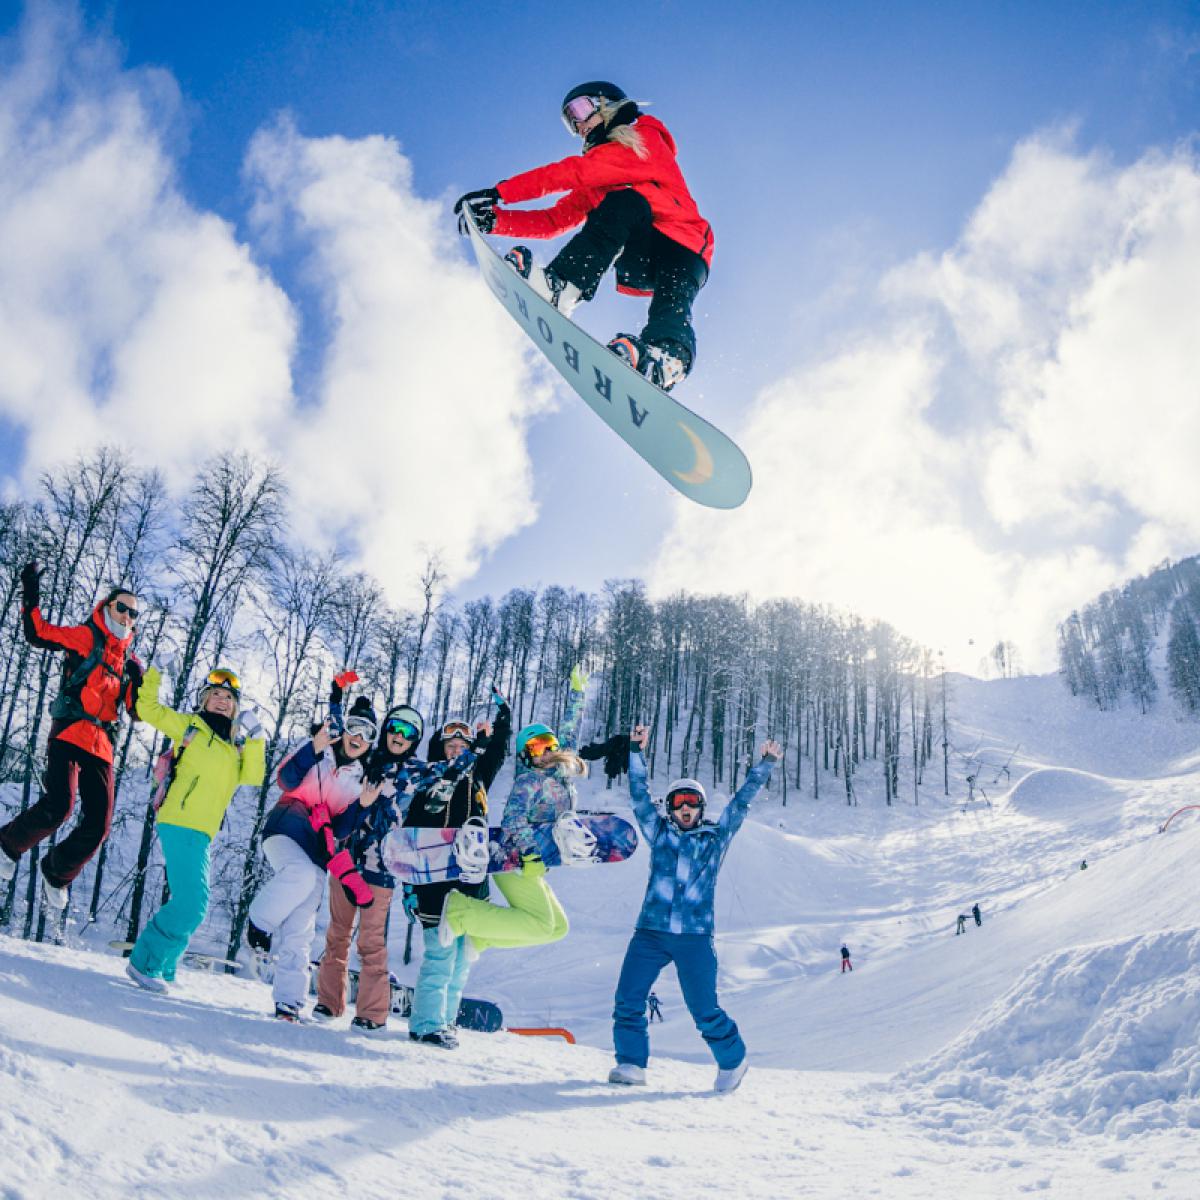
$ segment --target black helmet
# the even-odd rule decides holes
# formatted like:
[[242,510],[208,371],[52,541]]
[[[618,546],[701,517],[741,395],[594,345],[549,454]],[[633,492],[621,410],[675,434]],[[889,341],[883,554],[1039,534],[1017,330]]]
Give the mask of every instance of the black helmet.
[[[562,118],[569,132],[574,135],[578,133],[577,126],[587,118],[595,108],[595,101],[604,100],[618,105],[628,101],[628,97],[624,91],[612,83],[603,81],[591,81],[577,86],[569,91],[564,97],[560,107]],[[567,110],[575,101],[588,100],[593,101],[591,109],[585,112],[571,113]]]

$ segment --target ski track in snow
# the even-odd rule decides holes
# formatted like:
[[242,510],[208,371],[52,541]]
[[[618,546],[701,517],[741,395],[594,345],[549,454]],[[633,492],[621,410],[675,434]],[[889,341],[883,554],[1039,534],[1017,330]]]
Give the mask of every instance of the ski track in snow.
[[[1155,832],[1172,809],[1195,800],[1200,773],[1198,728],[1166,714],[1099,713],[1068,697],[1056,678],[990,682],[955,679],[955,739],[998,764],[1020,745],[1002,785],[983,778],[991,803],[968,804],[927,783],[920,803],[885,808],[864,771],[858,808],[846,807],[833,787],[815,804],[804,790],[762,799],[729,851],[716,903],[723,1000],[747,1037],[752,1069],[737,1094],[712,1095],[713,1066],[686,1013],[672,971],[657,986],[667,1021],[652,1026],[653,1058],[645,1090],[609,1086],[612,987],[645,887],[646,855],[591,871],[555,871],[551,879],[573,923],[568,939],[551,947],[482,956],[467,993],[497,1000],[511,1025],[566,1024],[581,1043],[466,1033],[453,1054],[408,1043],[402,1020],[386,1042],[350,1035],[347,1017],[330,1027],[275,1023],[263,984],[188,969],[168,999],[135,990],[96,929],[59,948],[0,936],[0,1200],[24,1200],[83,1190],[89,1197],[269,1196],[274,1197],[823,1197],[1200,1196],[1200,938],[1194,902],[1200,819]],[[602,779],[589,784],[585,804],[626,810],[624,790],[604,791]],[[956,938],[953,918],[978,900],[985,923]],[[838,946],[850,944],[855,972],[839,974]],[[399,964],[405,922],[392,921],[394,962]],[[411,983],[420,960],[399,972]]]

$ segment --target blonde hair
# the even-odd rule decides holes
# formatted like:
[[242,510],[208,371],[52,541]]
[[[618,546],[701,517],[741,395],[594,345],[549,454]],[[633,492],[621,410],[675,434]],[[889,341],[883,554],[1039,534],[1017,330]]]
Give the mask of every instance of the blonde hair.
[[[640,132],[631,125],[620,125],[610,129],[610,123],[620,109],[632,101],[628,99],[615,103],[604,98],[598,106],[606,131],[606,140],[620,144],[634,152],[639,159],[646,160],[650,156]],[[634,102],[640,108],[645,106],[640,102]]]
[[569,774],[586,777],[588,773],[587,765],[574,750],[560,748],[559,750],[545,752],[537,758],[536,764],[539,769],[553,770],[561,767]]

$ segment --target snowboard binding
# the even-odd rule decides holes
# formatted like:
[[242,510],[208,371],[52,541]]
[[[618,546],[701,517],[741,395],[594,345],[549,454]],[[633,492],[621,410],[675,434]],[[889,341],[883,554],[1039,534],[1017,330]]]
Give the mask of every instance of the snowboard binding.
[[608,349],[626,362],[636,371],[662,390],[667,393],[687,376],[691,365],[668,349],[652,344],[632,334],[618,333],[608,344]]
[[589,866],[596,863],[596,835],[572,812],[565,812],[559,816],[554,825],[553,836],[563,863],[572,866]]

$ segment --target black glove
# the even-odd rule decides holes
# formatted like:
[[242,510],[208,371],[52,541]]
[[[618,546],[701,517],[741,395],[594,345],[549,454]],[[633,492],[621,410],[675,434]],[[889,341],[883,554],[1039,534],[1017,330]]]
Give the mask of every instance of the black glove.
[[24,566],[20,574],[20,579],[22,587],[22,601],[24,609],[29,610],[39,606],[40,602],[40,577],[44,572],[44,568],[39,568],[36,561],[31,561]]
[[492,233],[496,220],[495,206],[501,199],[497,188],[493,187],[466,193],[456,201],[453,211],[459,215],[459,229],[462,234],[467,233],[463,211],[464,205],[469,211],[480,231],[485,234]]
[[628,771],[631,740],[629,734],[619,734],[613,736],[606,745],[605,764],[605,773],[607,778],[615,779]]

